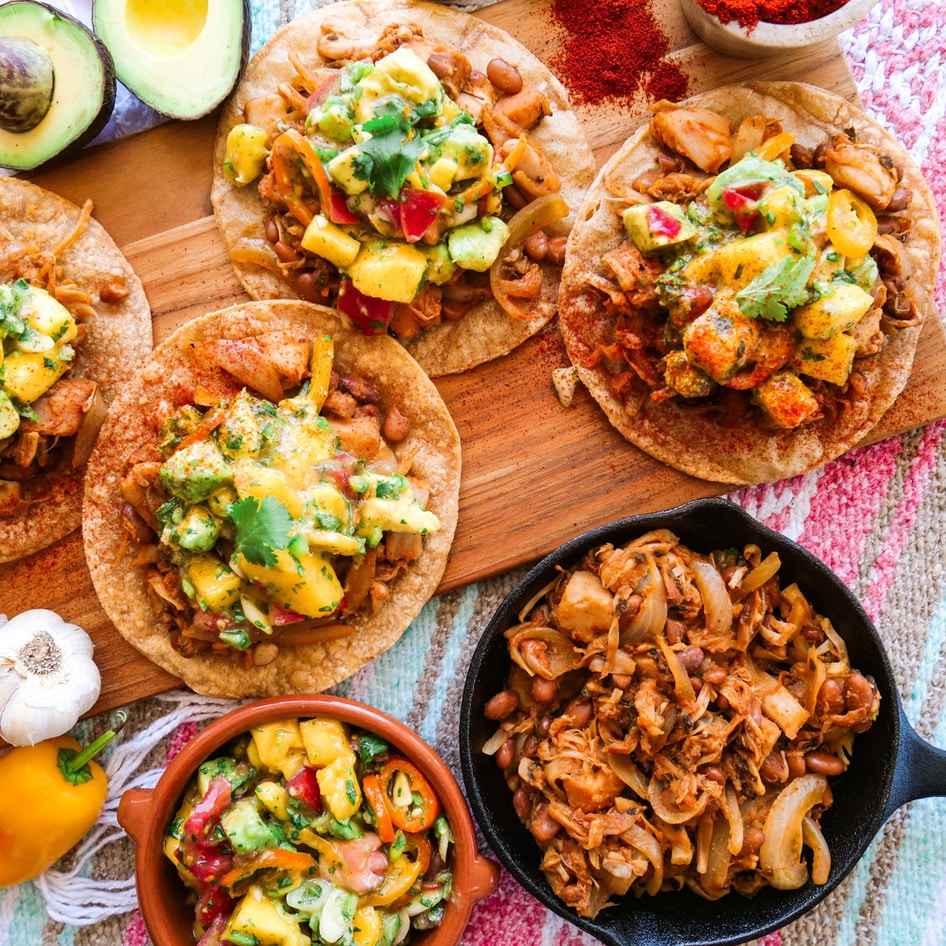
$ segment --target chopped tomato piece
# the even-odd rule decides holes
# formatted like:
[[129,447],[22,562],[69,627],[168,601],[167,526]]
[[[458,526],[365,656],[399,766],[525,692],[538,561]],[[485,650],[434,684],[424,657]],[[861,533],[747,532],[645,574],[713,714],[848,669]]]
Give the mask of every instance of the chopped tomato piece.
[[648,209],[648,227],[651,233],[667,237],[671,239],[676,238],[680,231],[681,227],[681,222],[655,205],[650,205]]
[[330,184],[329,215],[330,221],[336,224],[353,224],[358,223],[360,219],[357,214],[350,210],[347,204],[345,194]]
[[359,330],[366,335],[385,334],[394,311],[394,303],[365,295],[355,288],[350,280],[342,279],[337,299],[337,308],[348,316]]
[[743,232],[747,232],[754,227],[759,218],[758,205],[758,199],[761,194],[761,188],[757,183],[733,188],[724,188],[722,192],[722,198],[727,207],[732,213],[738,226]]
[[405,239],[411,243],[419,241],[435,220],[446,201],[446,195],[438,191],[403,188],[399,196],[400,216],[400,223]]
[[318,813],[322,811],[321,793],[317,779],[315,768],[304,766],[286,782],[286,790],[290,796],[304,803]]

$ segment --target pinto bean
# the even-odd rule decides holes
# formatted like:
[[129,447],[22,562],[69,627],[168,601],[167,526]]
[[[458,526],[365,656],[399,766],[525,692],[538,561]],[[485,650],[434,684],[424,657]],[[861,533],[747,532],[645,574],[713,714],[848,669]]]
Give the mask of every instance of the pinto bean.
[[294,282],[294,289],[303,301],[314,302],[318,302],[322,301],[322,297],[318,289],[314,273],[306,271],[298,275]]
[[765,834],[762,829],[755,827],[746,827],[743,833],[743,845],[740,854],[755,854],[761,847],[765,840]]
[[299,259],[299,254],[294,248],[281,241],[276,241],[274,245],[274,251],[276,255],[282,262],[287,263],[294,262]]
[[484,708],[484,714],[487,719],[494,720],[501,720],[507,717],[519,707],[519,698],[517,693],[512,690],[504,690],[493,696],[486,704]]
[[563,714],[563,718],[569,720],[571,728],[582,729],[587,726],[591,719],[593,714],[593,707],[590,701],[586,699],[576,699],[571,702],[565,710]]
[[789,771],[787,763],[780,752],[773,751],[765,758],[759,768],[759,774],[762,780],[767,783],[784,783],[788,778]]
[[392,406],[388,411],[384,420],[382,432],[385,440],[391,443],[398,443],[404,440],[407,436],[410,430],[410,422],[400,411],[396,406]]
[[805,758],[803,754],[799,752],[787,752],[786,757],[788,766],[789,778],[793,779],[805,774],[806,768]]
[[555,680],[547,680],[538,676],[533,678],[531,685],[531,693],[534,699],[540,703],[547,703],[552,701],[555,697],[558,691],[558,686]]
[[892,213],[903,210],[908,206],[912,198],[912,194],[908,186],[900,185],[895,190],[885,210]]
[[827,776],[836,776],[842,774],[844,770],[844,764],[840,759],[828,753],[820,751],[812,751],[805,755],[805,764],[807,771],[816,774]]
[[567,237],[563,236],[557,236],[549,239],[548,246],[547,260],[556,265],[560,265],[564,262]]
[[501,58],[494,58],[487,64],[486,75],[492,85],[502,92],[508,95],[514,95],[522,89],[523,81],[518,69],[513,65]]
[[269,242],[274,244],[279,241],[280,235],[278,226],[275,217],[270,216],[266,221],[264,231],[266,237]]
[[550,731],[552,719],[548,716],[542,716],[538,721],[535,728],[538,735],[542,738],[546,738]]
[[679,658],[684,667],[689,673],[693,673],[699,669],[702,663],[704,655],[702,649],[697,646],[690,646],[678,654]]
[[874,688],[868,679],[862,674],[858,672],[854,672],[847,677],[844,686],[847,707],[849,711],[865,708],[870,708],[874,699]]
[[497,752],[495,757],[498,766],[504,770],[514,763],[515,759],[515,739],[509,738],[503,744]]
[[531,804],[530,793],[525,789],[520,787],[513,793],[513,807],[521,821],[524,822],[528,819],[531,811]]
[[529,829],[538,843],[543,844],[552,840],[559,831],[562,826],[550,816],[548,805],[541,805],[536,808],[531,817],[528,825]]
[[704,767],[702,771],[703,775],[713,781],[719,784],[725,785],[727,778],[726,773],[719,766],[711,764]]
[[844,685],[841,680],[836,677],[829,677],[823,683],[818,693],[817,704],[822,713],[826,715],[842,714],[845,710]]
[[727,678],[728,674],[724,667],[713,664],[703,673],[702,677],[705,682],[715,686],[721,685]]
[[523,248],[527,256],[534,261],[539,262],[545,259],[548,253],[549,245],[549,241],[547,236],[543,230],[537,229],[528,235],[523,243]]

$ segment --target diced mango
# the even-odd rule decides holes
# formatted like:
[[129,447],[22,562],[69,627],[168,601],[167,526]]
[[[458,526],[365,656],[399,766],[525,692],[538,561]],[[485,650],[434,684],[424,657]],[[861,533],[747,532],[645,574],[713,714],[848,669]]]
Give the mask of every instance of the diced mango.
[[307,227],[300,243],[307,251],[324,258],[340,269],[346,269],[354,262],[361,248],[361,243],[322,214],[316,214]]
[[857,340],[846,332],[841,331],[826,339],[805,339],[799,346],[790,366],[800,374],[839,385],[843,385],[849,377],[857,347]]
[[330,160],[326,167],[327,173],[337,186],[343,190],[347,195],[357,195],[363,193],[369,189],[369,182],[365,176],[359,176],[358,170],[359,160],[364,153],[355,145],[341,152]]
[[62,358],[63,351],[58,347],[46,352],[31,352],[15,350],[7,353],[3,361],[3,373],[0,385],[11,395],[26,404],[30,404],[48,391],[57,380],[69,369],[71,362]]
[[350,818],[357,812],[361,804],[362,796],[361,789],[353,767],[354,756],[347,757],[339,757],[317,771],[316,775],[323,802],[336,819],[343,820]]
[[353,920],[353,946],[374,946],[381,940],[383,929],[381,912],[374,906],[358,907]]
[[288,821],[290,816],[289,807],[291,797],[283,786],[274,781],[262,781],[255,787],[255,795],[264,807],[279,820]]
[[770,231],[731,241],[696,257],[685,266],[682,277],[688,284],[705,283],[729,287],[735,290],[743,288],[770,266],[778,264],[792,252],[784,232]]
[[265,588],[270,598],[284,608],[309,617],[329,616],[339,608],[343,594],[343,589],[331,564],[329,556],[321,553],[309,553],[294,557],[284,549],[276,552],[276,565],[271,567],[250,562],[241,553],[237,553],[237,566],[251,581],[258,582]]
[[412,244],[373,242],[363,246],[357,257],[349,267],[348,272],[355,288],[366,295],[389,301],[408,303],[413,300],[423,281],[428,265],[428,257],[422,250]]
[[232,183],[238,186],[243,186],[255,180],[263,170],[269,151],[267,144],[268,136],[264,129],[251,124],[239,123],[231,129],[227,137],[225,159],[223,166],[224,176]]
[[448,191],[454,180],[458,170],[457,162],[447,157],[441,157],[435,161],[428,171],[428,177],[431,183],[445,192]]
[[873,297],[860,287],[850,283],[841,283],[834,286],[833,291],[817,300],[794,310],[793,317],[795,326],[802,335],[811,339],[826,339],[838,332],[849,329],[873,306]]
[[747,363],[761,336],[761,330],[758,321],[742,315],[731,296],[718,293],[716,301],[688,325],[683,335],[683,347],[689,364],[699,369],[718,383],[723,384]]
[[267,467],[248,459],[240,459],[233,466],[234,486],[241,499],[250,496],[261,502],[267,496],[273,497],[284,505],[294,519],[302,515],[304,504],[299,492],[293,487],[284,471],[275,467]]
[[272,772],[280,772],[287,778],[291,778],[306,762],[305,748],[297,719],[286,719],[260,724],[250,730],[253,745],[258,761],[252,763],[258,768],[262,767]]
[[310,946],[312,940],[302,930],[296,917],[287,911],[281,902],[267,896],[260,886],[253,885],[239,901],[221,937],[221,941],[231,941],[235,935],[243,942],[254,942],[262,946]]
[[347,732],[343,723],[337,720],[315,718],[300,722],[300,731],[310,765],[314,767],[323,767],[341,756],[354,762],[353,752],[350,746]]
[[377,527],[384,531],[423,534],[437,531],[440,526],[439,520],[433,512],[426,510],[408,496],[404,495],[395,499],[385,499],[374,497],[365,500],[357,507],[357,533],[365,536]]
[[54,343],[62,345],[72,341],[77,335],[77,326],[75,320],[69,311],[46,291],[36,287],[30,287],[19,314],[26,319],[35,331],[52,339]]
[[241,594],[247,590],[247,586],[235,572],[213,552],[182,556],[181,567],[184,579],[193,587],[195,601],[201,609],[213,613],[225,611],[237,602]]

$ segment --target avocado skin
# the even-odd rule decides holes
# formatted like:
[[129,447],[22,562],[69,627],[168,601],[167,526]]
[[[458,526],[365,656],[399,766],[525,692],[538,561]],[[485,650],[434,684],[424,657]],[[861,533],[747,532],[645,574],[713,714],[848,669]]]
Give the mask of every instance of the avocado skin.
[[[104,44],[111,49],[113,62],[117,62],[116,75],[126,88],[151,109],[164,117],[179,120],[195,120],[203,117],[214,111],[234,90],[241,80],[250,56],[252,25],[251,0],[227,0],[240,10],[241,20],[239,64],[232,83],[226,91],[197,110],[184,110],[162,100],[163,92],[136,81],[136,77],[130,74],[128,64],[122,65],[123,56],[118,45],[118,38],[112,34],[111,18],[108,13],[113,7],[125,7],[127,0],[92,0],[92,17],[93,29]],[[161,76],[163,82],[172,82],[185,77],[173,76]]]
[[[33,11],[50,15],[84,34],[102,67],[103,86],[100,104],[95,116],[85,128],[78,131],[73,138],[46,152],[24,153],[5,161],[0,155],[0,167],[21,171],[31,171],[50,164],[55,159],[62,159],[77,152],[96,137],[106,125],[114,108],[116,92],[116,82],[114,66],[111,55],[102,42],[82,23],[74,17],[37,0],[16,0],[0,5],[0,35],[21,35],[32,39],[28,32],[11,33],[11,23],[17,22],[18,15],[28,14]],[[50,115],[55,107],[55,101],[50,110]]]

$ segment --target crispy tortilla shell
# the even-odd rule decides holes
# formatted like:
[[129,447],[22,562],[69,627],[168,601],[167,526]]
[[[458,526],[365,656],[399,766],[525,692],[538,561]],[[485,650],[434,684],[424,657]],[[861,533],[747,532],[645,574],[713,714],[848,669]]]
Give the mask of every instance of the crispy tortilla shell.
[[[572,212],[547,230],[566,233],[593,177],[594,159],[578,119],[569,106],[564,87],[536,57],[505,32],[467,14],[435,4],[405,0],[346,0],[304,15],[276,33],[251,60],[241,82],[222,113],[215,142],[212,199],[216,219],[228,250],[241,239],[265,239],[264,228],[268,213],[254,184],[238,188],[227,182],[222,171],[228,131],[242,120],[243,103],[254,97],[269,94],[296,73],[288,57],[291,53],[313,69],[324,64],[316,49],[323,21],[342,23],[346,32],[366,30],[379,36],[390,23],[418,23],[427,39],[453,46],[468,56],[474,68],[484,72],[489,60],[498,57],[515,64],[525,82],[542,90],[550,100],[552,111],[530,135],[555,168],[561,180],[561,194]],[[457,323],[448,321],[401,342],[431,377],[457,373],[506,354],[540,330],[555,314],[561,268],[543,263],[544,280],[541,295],[530,304],[530,318],[512,319],[492,298],[471,308]],[[237,262],[234,270],[247,292],[255,299],[298,298],[294,290],[282,276],[252,264]]]
[[[596,346],[613,342],[601,295],[589,286],[588,275],[602,275],[601,257],[622,243],[625,234],[607,185],[614,181],[628,191],[637,176],[653,167],[658,148],[646,125],[628,140],[600,171],[568,243],[562,284],[560,326],[567,349],[581,379],[616,429],[642,450],[665,463],[695,477],[733,485],[773,481],[808,472],[858,445],[881,419],[908,381],[922,324],[903,328],[889,336],[885,349],[866,366],[864,392],[845,401],[838,417],[790,430],[775,430],[762,426],[752,416],[720,424],[705,413],[674,401],[650,402],[644,382],[637,380],[626,398],[630,404],[643,402],[643,408],[631,413],[610,388],[607,365],[590,363]],[[913,195],[906,212],[912,218],[912,229],[901,249],[911,272],[906,289],[922,319],[937,317],[932,294],[940,251],[939,222],[930,188],[903,146],[858,108],[836,95],[808,85],[783,82],[759,82],[723,88],[692,97],[682,104],[711,109],[727,117],[734,126],[749,115],[775,116],[799,143],[814,148],[829,137],[853,128],[857,141],[880,146],[903,170],[903,181]]]
[[[460,442],[454,423],[435,386],[406,352],[391,338],[364,339],[338,311],[303,302],[277,301],[240,304],[194,319],[181,327],[156,348],[152,358],[125,387],[109,413],[89,465],[83,515],[85,549],[92,580],[102,606],[121,634],[144,655],[200,693],[228,698],[238,698],[321,691],[346,678],[395,643],[439,585],[456,526],[460,475]],[[121,523],[123,500],[118,486],[132,454],[155,437],[151,418],[159,402],[183,403],[199,382],[211,387],[222,370],[208,365],[198,366],[192,357],[193,348],[215,338],[242,338],[281,329],[334,336],[336,370],[362,377],[381,393],[381,407],[393,402],[410,422],[410,435],[394,448],[398,457],[415,450],[412,471],[431,485],[429,508],[439,517],[441,529],[425,536],[422,556],[389,585],[390,597],[373,616],[360,613],[353,618],[353,635],[308,646],[282,647],[271,664],[245,669],[240,655],[202,652],[187,658],[174,649],[153,608],[142,570],[129,566],[133,555]]]
[[[92,297],[96,317],[85,320],[86,337],[76,348],[75,363],[66,377],[96,380],[106,403],[110,403],[120,385],[147,359],[152,347],[151,312],[143,287],[127,260],[104,228],[94,218],[89,220],[82,234],[57,257],[55,269],[58,284],[72,284]],[[0,562],[15,560],[40,551],[80,526],[83,470],[71,467],[71,450],[61,450],[60,462],[24,484],[24,494],[31,503],[21,515],[0,518]],[[0,178],[0,221],[14,239],[48,253],[71,234],[82,212],[79,207],[56,194],[19,178]],[[123,300],[110,304],[102,303],[98,293],[107,282],[118,279],[130,290]]]

